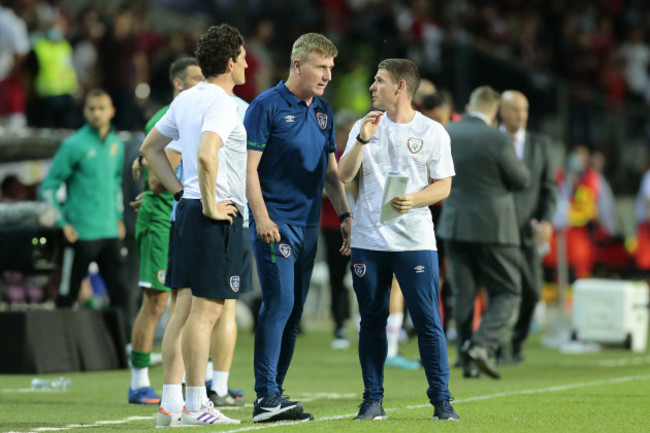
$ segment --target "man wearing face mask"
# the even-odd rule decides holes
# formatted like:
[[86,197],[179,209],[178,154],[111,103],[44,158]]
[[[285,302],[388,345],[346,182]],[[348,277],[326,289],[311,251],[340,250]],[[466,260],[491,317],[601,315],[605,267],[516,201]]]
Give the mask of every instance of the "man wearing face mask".
[[29,63],[34,73],[34,89],[36,96],[33,119],[34,124],[39,127],[52,127],[75,128],[79,126],[80,118],[73,96],[78,91],[78,83],[72,60],[73,50],[70,44],[64,37],[64,23],[55,21],[35,41]]

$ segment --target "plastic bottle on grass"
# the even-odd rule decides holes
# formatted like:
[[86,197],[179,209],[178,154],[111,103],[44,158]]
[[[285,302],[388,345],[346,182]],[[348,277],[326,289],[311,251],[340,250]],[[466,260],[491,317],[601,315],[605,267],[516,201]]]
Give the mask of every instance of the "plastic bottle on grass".
[[72,380],[62,377],[55,379],[46,379],[36,378],[32,379],[31,384],[31,390],[66,390],[72,384]]

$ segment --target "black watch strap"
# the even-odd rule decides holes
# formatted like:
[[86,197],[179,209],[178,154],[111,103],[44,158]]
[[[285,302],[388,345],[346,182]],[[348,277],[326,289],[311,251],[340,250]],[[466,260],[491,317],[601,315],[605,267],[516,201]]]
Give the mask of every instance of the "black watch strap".
[[182,189],[174,193],[174,200],[179,201],[182,199],[184,191],[184,189]]

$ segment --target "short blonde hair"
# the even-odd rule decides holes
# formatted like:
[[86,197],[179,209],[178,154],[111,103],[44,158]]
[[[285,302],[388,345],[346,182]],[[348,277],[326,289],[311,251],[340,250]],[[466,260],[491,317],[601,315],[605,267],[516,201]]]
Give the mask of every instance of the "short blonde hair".
[[302,35],[294,42],[291,53],[291,64],[294,60],[307,61],[312,52],[317,52],[326,57],[330,57],[334,58],[339,54],[335,44],[322,34],[314,33],[307,33]]
[[490,86],[481,86],[477,88],[471,93],[468,106],[470,110],[481,111],[489,110],[488,111],[497,109],[501,98],[499,93]]

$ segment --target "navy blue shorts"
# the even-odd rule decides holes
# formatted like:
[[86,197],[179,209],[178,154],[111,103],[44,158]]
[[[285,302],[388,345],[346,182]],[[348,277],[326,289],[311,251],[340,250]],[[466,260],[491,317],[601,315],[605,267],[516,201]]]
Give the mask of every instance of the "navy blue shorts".
[[172,288],[190,288],[193,296],[214,299],[237,299],[241,286],[241,279],[243,268],[242,256],[243,238],[242,217],[239,213],[234,219],[232,225],[225,221],[215,221],[203,215],[201,202],[197,199],[184,199],[178,204],[175,227],[177,231],[178,241],[173,247],[171,281]]

